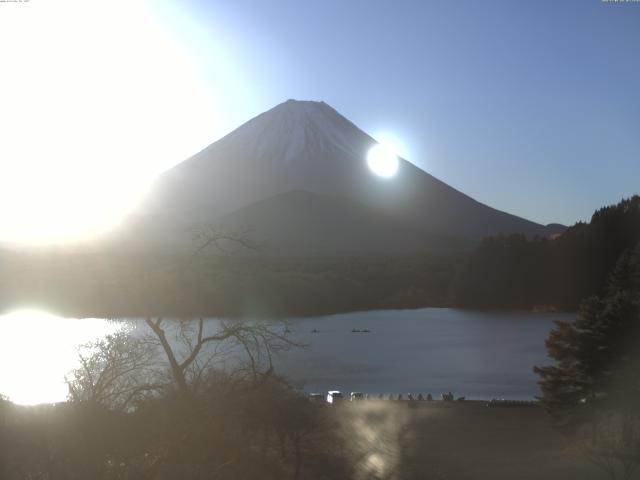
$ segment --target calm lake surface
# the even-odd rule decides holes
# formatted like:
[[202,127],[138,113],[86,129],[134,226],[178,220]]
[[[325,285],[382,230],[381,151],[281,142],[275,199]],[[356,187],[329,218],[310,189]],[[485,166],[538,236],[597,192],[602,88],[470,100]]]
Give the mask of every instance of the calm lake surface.
[[[482,399],[499,398],[530,399],[539,394],[536,377],[532,371],[532,366],[552,363],[546,353],[544,342],[555,320],[571,320],[575,315],[522,312],[493,312],[450,309],[429,308],[416,310],[372,311],[295,320],[291,321],[289,328],[295,332],[297,337],[310,345],[304,350],[284,352],[277,360],[278,369],[307,391],[325,392],[330,389],[376,393],[430,393],[434,395],[451,391],[457,396]],[[352,329],[368,329],[371,333],[351,333]],[[319,333],[309,333],[316,328]]]
[[[575,315],[519,312],[493,312],[449,309],[428,308],[415,310],[371,311],[287,320],[293,339],[308,345],[304,348],[280,353],[275,360],[276,370],[307,392],[325,392],[330,389],[376,393],[431,393],[436,396],[451,390],[456,396],[483,399],[495,398],[530,399],[539,394],[536,377],[531,370],[534,365],[549,364],[544,342],[555,320],[571,320]],[[9,396],[14,402],[29,404],[64,400],[67,391],[63,376],[77,365],[77,347],[116,330],[119,323],[98,319],[72,320],[34,312],[0,316],[0,365],[0,393]],[[369,333],[352,333],[352,329],[369,330]]]

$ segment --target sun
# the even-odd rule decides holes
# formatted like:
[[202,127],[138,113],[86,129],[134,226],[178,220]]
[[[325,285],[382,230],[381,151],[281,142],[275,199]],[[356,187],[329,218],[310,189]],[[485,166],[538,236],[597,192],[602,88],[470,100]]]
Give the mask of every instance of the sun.
[[399,160],[393,148],[389,144],[375,144],[369,151],[367,157],[367,163],[372,172],[381,177],[386,178],[391,178],[397,173],[399,166]]
[[2,136],[0,149],[0,242],[31,243],[58,243],[91,237],[116,225],[142,198],[154,176],[207,144],[215,121],[216,108],[202,73],[189,54],[163,26],[143,0],[120,2],[93,2],[70,0],[63,2],[32,2],[24,8],[4,8],[0,18],[0,43],[5,46],[0,53],[4,73],[0,81],[0,129]]

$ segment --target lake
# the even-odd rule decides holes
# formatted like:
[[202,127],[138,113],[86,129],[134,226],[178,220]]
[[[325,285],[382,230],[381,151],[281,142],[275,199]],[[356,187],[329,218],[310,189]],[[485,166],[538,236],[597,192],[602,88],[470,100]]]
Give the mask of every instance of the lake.
[[[383,393],[430,393],[434,395],[451,391],[457,396],[485,399],[502,397],[512,399],[530,399],[539,394],[536,377],[531,370],[534,365],[549,364],[544,342],[555,320],[571,320],[575,315],[522,312],[484,312],[468,310],[428,308],[418,310],[372,311],[293,320],[290,327],[302,341],[310,345],[304,350],[286,352],[277,359],[277,367],[308,391],[325,392],[329,389]],[[369,329],[371,333],[351,333],[352,329],[362,330]],[[309,333],[316,328],[319,333]]]
[[[293,338],[308,346],[279,354],[275,360],[276,370],[305,391],[325,392],[330,389],[376,393],[430,393],[439,397],[440,393],[450,391],[455,395],[478,399],[500,398],[531,399],[540,393],[532,369],[534,365],[549,364],[544,342],[555,320],[572,320],[573,314],[517,312],[495,312],[433,308],[413,310],[370,311],[288,320],[287,324]],[[77,365],[76,347],[119,329],[119,323],[98,319],[65,319],[37,312],[20,312],[0,317],[0,361],[3,366],[0,372],[0,392],[17,403],[30,404],[64,400],[67,391],[63,376]],[[366,333],[352,333],[353,329],[370,331]]]

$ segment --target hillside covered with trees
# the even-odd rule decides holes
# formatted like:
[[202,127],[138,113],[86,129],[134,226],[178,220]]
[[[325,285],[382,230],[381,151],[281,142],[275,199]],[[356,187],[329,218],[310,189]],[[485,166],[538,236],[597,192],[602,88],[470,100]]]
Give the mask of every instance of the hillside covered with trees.
[[617,204],[599,209],[593,215],[589,223],[577,223],[555,239],[528,239],[521,235],[487,237],[468,257],[461,267],[453,285],[454,302],[458,306],[478,308],[556,308],[566,310],[575,310],[583,299],[599,293],[605,285],[608,276],[620,256],[640,242],[640,196],[636,195]]
[[130,317],[154,315],[178,317],[216,316],[259,318],[316,315],[371,309],[413,308],[450,305],[450,286],[462,254],[373,257],[301,257],[239,256],[203,253],[196,256],[167,254],[150,251],[142,253],[118,252],[87,252],[71,251],[38,253],[5,251],[0,253],[0,309],[6,312],[25,307],[39,308],[74,317]]
[[487,237],[474,250],[398,256],[373,256],[293,257],[267,255],[258,251],[249,255],[226,254],[214,248],[199,250],[197,254],[174,254],[151,249],[136,252],[123,249],[98,250],[0,251],[0,309],[6,312],[26,306],[44,309],[68,316],[91,317],[178,316],[279,317],[329,314],[360,310],[441,307],[575,310],[584,298],[600,293],[612,268],[620,255],[640,242],[640,195],[596,211],[588,223],[578,223],[554,239],[539,238],[529,239],[522,235]]

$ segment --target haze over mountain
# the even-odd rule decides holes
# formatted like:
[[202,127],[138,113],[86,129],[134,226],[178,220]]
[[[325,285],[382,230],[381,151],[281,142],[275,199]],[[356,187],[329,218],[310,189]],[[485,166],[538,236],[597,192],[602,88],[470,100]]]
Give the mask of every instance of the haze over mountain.
[[161,175],[152,188],[138,218],[143,231],[170,228],[175,235],[189,225],[212,225],[224,231],[247,231],[256,241],[264,241],[271,252],[304,254],[381,253],[410,253],[451,245],[453,241],[473,241],[490,234],[522,233],[528,235],[548,236],[558,231],[557,227],[546,227],[487,206],[454,189],[402,158],[397,174],[391,178],[381,178],[372,173],[366,164],[367,152],[377,142],[324,102],[289,100],[254,118],[192,157]]

